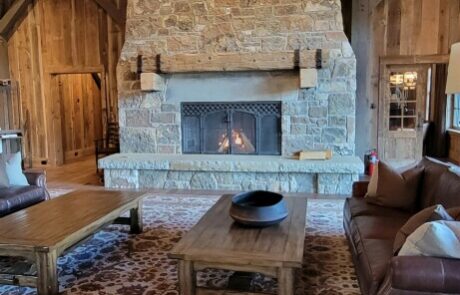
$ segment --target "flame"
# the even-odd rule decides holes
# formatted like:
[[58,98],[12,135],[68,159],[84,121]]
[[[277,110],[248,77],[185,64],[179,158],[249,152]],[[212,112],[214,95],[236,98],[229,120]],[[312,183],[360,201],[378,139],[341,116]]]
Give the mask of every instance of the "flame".
[[[247,146],[243,137],[244,137],[244,133],[241,129],[240,131],[234,129],[233,128],[231,137],[232,141],[232,145],[233,144],[239,147],[240,149],[245,150]],[[230,142],[227,137],[227,133],[223,133],[220,137],[221,137],[221,139],[218,143],[220,150],[224,150],[227,151],[230,145]]]

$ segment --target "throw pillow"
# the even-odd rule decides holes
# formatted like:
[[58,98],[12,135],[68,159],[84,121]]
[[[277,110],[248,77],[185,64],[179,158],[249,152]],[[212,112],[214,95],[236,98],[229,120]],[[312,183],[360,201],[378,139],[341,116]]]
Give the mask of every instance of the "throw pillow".
[[425,223],[417,229],[407,238],[406,242],[401,249],[398,256],[426,256],[443,258],[460,259],[460,222],[454,221],[435,221],[433,222]]
[[396,208],[406,210],[413,210],[415,205],[420,181],[424,171],[423,167],[415,167],[401,173],[392,168],[381,160],[377,165],[368,187],[368,192],[366,196],[366,202],[382,206]]
[[8,177],[10,187],[11,186],[28,186],[29,184],[26,177],[23,173],[21,163],[22,165],[22,160],[21,153],[19,152],[14,154],[10,157],[10,158],[6,163],[6,173]]
[[3,160],[0,159],[0,188],[4,188],[9,187],[9,182],[8,177],[6,173],[6,166]]
[[425,223],[435,221],[442,220],[453,221],[455,220],[445,209],[442,205],[437,205],[427,208],[426,208],[413,216],[401,227],[396,236],[393,246],[393,252],[395,256],[398,253],[406,241],[407,237],[411,234],[418,228]]

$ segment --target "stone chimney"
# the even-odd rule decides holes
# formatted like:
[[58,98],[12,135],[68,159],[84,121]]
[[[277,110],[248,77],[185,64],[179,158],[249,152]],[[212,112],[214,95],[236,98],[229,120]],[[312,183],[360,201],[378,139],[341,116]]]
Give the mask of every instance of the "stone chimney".
[[[121,129],[121,150],[125,153],[181,154],[181,102],[186,101],[209,101],[213,99],[242,100],[262,96],[266,99],[266,88],[273,92],[272,100],[282,102],[282,156],[288,156],[299,149],[333,149],[336,155],[353,155],[355,143],[355,106],[356,74],[354,54],[343,30],[340,0],[194,0],[188,1],[166,0],[159,1],[143,0],[128,0],[126,40],[118,67],[120,125]],[[301,52],[305,50],[320,50],[327,55],[327,62],[318,69],[318,87],[300,90],[298,65],[284,71],[258,71],[226,73],[176,74],[162,74],[166,81],[166,90],[158,92],[140,92],[139,72],[156,72],[161,74],[161,56],[172,57],[185,54],[189,56],[206,54],[212,56],[239,54],[243,56],[251,54]],[[248,89],[256,80],[263,85],[261,95],[255,94]],[[242,87],[233,88],[225,83],[226,79],[237,79]],[[215,83],[222,89],[222,95],[215,95]],[[202,72],[198,63],[192,66],[195,72]],[[280,91],[272,91],[274,85],[280,85]],[[238,94],[233,99],[228,93]]]

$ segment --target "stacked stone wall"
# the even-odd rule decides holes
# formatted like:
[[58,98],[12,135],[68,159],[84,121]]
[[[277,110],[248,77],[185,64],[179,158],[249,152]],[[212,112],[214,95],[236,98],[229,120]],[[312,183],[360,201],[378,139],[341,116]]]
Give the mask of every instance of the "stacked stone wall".
[[298,90],[298,95],[284,99],[282,124],[283,134],[283,155],[289,155],[295,150],[332,148],[339,155],[350,155],[354,154],[355,138],[355,113],[356,63],[354,54],[343,30],[340,0],[189,0],[185,1],[169,0],[156,1],[146,0],[129,0],[126,39],[118,68],[119,92],[119,104],[122,152],[174,154],[181,154],[180,102],[168,101],[167,92],[145,93],[140,92],[139,76],[135,72],[138,55],[154,60],[158,54],[201,53],[274,52],[307,49],[327,49],[329,56],[328,66],[319,70],[318,88]]

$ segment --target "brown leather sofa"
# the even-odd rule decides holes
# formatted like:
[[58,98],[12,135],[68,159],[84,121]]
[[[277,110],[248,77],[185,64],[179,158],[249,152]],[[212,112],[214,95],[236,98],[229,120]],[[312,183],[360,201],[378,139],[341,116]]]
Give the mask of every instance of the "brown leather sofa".
[[[448,166],[434,160],[426,158],[417,164],[424,167],[423,180],[420,185],[417,202],[412,213],[408,212],[369,204],[363,199],[367,191],[368,182],[362,181],[355,183],[353,187],[353,196],[346,201],[344,209],[344,227],[350,246],[362,293],[371,295],[378,294],[402,295],[415,294],[419,295],[428,294],[460,294],[460,260],[446,259],[431,257],[402,257],[393,255],[393,245],[396,234],[412,215],[422,209],[433,205],[440,204],[447,208],[460,207],[460,177],[450,171]],[[455,216],[460,222],[460,216]]]
[[7,188],[0,188],[0,217],[10,214],[49,199],[50,197],[46,187],[46,176],[44,172],[30,171],[25,171],[24,173],[30,186],[14,186]]

